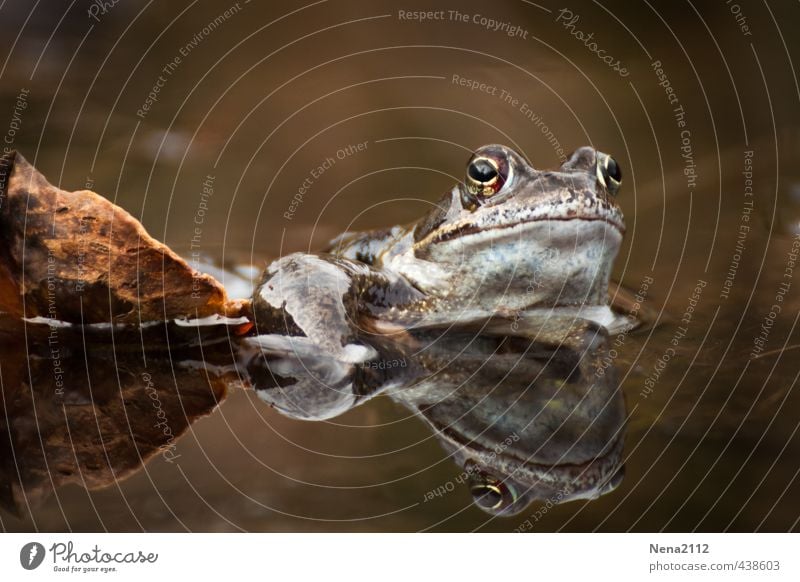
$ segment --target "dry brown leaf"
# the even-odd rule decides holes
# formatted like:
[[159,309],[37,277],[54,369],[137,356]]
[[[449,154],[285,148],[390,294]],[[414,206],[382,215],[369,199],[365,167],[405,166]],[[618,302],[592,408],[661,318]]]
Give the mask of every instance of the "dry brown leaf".
[[47,317],[77,323],[132,323],[238,312],[242,305],[228,302],[223,286],[209,275],[198,273],[168,247],[152,238],[138,221],[127,212],[94,192],[87,190],[68,192],[54,186],[18,153],[13,152],[0,159],[0,309],[19,317]]

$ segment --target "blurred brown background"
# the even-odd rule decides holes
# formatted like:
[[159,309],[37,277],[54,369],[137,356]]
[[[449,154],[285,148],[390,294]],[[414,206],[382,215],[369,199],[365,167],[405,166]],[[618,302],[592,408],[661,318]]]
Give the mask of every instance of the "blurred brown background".
[[[654,334],[629,339],[620,369],[632,413],[627,478],[619,490],[595,502],[558,506],[535,526],[540,530],[796,529],[798,516],[796,413],[794,337],[800,285],[796,280],[769,338],[769,356],[746,363],[755,334],[774,300],[800,216],[798,45],[793,28],[800,18],[800,6],[787,2],[548,2],[513,1],[456,3],[193,1],[34,3],[10,0],[0,6],[0,132],[53,182],[67,189],[91,188],[132,212],[154,236],[187,254],[193,242],[211,256],[262,263],[288,252],[315,248],[345,229],[379,227],[416,220],[461,174],[470,149],[496,141],[519,149],[536,167],[557,167],[560,153],[588,143],[617,157],[625,176],[620,200],[628,221],[627,240],[617,263],[617,278],[634,291],[651,276],[648,305],[666,321]],[[158,460],[120,486],[92,494],[71,487],[24,519],[1,516],[4,530],[222,530],[514,530],[528,515],[492,520],[470,505],[466,489],[423,504],[424,494],[459,472],[420,423],[384,398],[328,423],[302,423],[281,418],[248,394],[237,393],[179,443],[182,461],[174,466]],[[687,339],[648,399],[639,396],[643,382],[671,339],[698,279],[708,282]],[[729,295],[722,297],[742,223],[745,151],[753,151],[754,214]],[[582,31],[629,72],[624,77],[601,60],[573,31]],[[443,19],[420,22],[401,17],[400,11],[443,11]],[[333,162],[292,206],[299,187],[329,157]],[[671,104],[652,63],[659,61],[679,102]],[[497,88],[495,95],[452,82],[455,75]],[[515,36],[481,25],[481,16],[518,28]],[[337,158],[338,151],[361,142],[363,150]],[[213,197],[203,200],[202,187],[213,176]],[[686,127],[678,128],[674,107],[682,105]],[[687,130],[692,160],[680,149]],[[564,9],[579,17],[568,29]],[[467,22],[450,16],[453,9],[467,16]],[[696,180],[683,174],[689,160]],[[533,115],[553,133],[550,140]]]

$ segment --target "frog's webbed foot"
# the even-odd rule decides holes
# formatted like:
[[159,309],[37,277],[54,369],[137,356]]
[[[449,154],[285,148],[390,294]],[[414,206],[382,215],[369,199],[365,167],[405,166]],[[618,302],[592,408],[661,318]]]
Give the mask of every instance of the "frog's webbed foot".
[[[372,348],[354,342],[357,331],[357,298],[355,294],[355,271],[342,265],[342,261],[331,257],[296,253],[277,260],[268,267],[263,281],[256,289],[253,296],[253,315],[260,335],[273,335],[273,342],[282,341],[286,346],[306,352],[310,349],[316,349],[343,362],[360,363],[374,357],[375,352]],[[306,341],[298,342],[297,337],[307,337]]]
[[322,420],[337,416],[356,406],[361,398],[353,386],[356,366],[324,351],[307,337],[293,337],[271,334],[247,338],[239,354],[241,364],[246,370],[258,396],[283,414],[292,418],[308,420]]

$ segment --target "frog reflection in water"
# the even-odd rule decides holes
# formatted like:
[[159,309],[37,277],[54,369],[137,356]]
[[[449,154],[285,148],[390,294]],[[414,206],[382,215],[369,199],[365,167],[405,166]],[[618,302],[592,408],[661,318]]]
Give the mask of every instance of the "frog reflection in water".
[[607,336],[598,325],[590,323],[572,332],[568,340],[557,346],[540,343],[527,336],[480,334],[453,329],[440,333],[412,331],[403,341],[376,342],[377,360],[365,365],[355,366],[303,352],[252,351],[246,368],[261,397],[287,416],[306,419],[331,417],[382,393],[411,410],[428,425],[455,461],[465,470],[459,481],[468,483],[475,503],[489,513],[507,515],[519,512],[535,499],[549,500],[553,503],[596,497],[614,489],[621,480],[625,409],[612,367],[600,373],[601,363],[608,361]]
[[[536,171],[520,155],[503,146],[493,145],[478,149],[468,163],[464,182],[457,185],[417,224],[368,233],[347,233],[334,240],[326,253],[289,255],[271,264],[253,295],[252,314],[261,335],[246,339],[243,359],[260,397],[288,416],[309,419],[331,418],[385,390],[425,420],[469,476],[475,503],[490,512],[508,514],[520,511],[534,498],[558,501],[597,496],[614,488],[621,478],[621,452],[624,406],[612,369],[598,374],[598,362],[605,356],[607,336],[633,324],[610,308],[608,298],[609,275],[624,233],[624,220],[615,199],[622,177],[614,158],[588,147],[579,149],[556,171]],[[381,370],[373,364],[399,359],[412,365]]]

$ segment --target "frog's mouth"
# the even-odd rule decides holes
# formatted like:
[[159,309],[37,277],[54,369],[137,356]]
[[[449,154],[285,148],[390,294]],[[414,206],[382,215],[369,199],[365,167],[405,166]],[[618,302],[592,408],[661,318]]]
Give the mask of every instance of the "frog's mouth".
[[533,501],[548,501],[554,504],[583,499],[595,499],[614,490],[621,483],[624,473],[624,466],[621,461],[623,438],[614,442],[614,447],[605,454],[582,463],[549,465],[523,461],[513,457],[503,464],[503,472],[495,473],[496,477],[502,480],[508,489],[514,492],[514,503],[501,512],[504,516],[513,515],[522,511]]
[[473,235],[481,235],[489,233],[507,231],[512,232],[520,229],[524,229],[524,225],[530,225],[539,224],[545,222],[564,222],[581,221],[589,223],[596,222],[602,222],[610,226],[621,235],[625,235],[625,226],[619,222],[607,217],[586,217],[582,216],[560,217],[555,216],[518,221],[514,223],[492,226],[469,224],[464,225],[450,231],[439,233],[435,240],[429,242],[432,244],[440,243]]
[[596,498],[615,489],[621,481],[623,474],[622,454],[624,442],[623,433],[619,431],[605,449],[596,456],[583,462],[550,464],[524,459],[506,450],[500,457],[494,450],[473,441],[466,443],[465,437],[451,427],[440,427],[436,430],[441,433],[452,448],[460,465],[465,466],[471,461],[501,481],[510,489],[514,490],[516,500],[514,504],[502,511],[503,515],[513,515],[525,509],[530,502],[537,500],[550,501],[554,504],[574,500]]
[[623,444],[624,439],[620,435],[611,444],[605,452],[582,463],[567,463],[551,465],[527,462],[514,457],[510,458],[504,468],[510,476],[511,480],[518,484],[520,497],[528,497],[529,501],[536,499],[547,499],[554,495],[560,495],[560,500],[565,501],[586,498],[594,498],[613,489],[619,483],[614,479],[620,475]]
[[552,464],[540,463],[520,458],[514,455],[506,454],[502,464],[502,472],[521,485],[524,493],[526,488],[533,495],[532,499],[541,498],[541,494],[548,494],[566,485],[572,492],[572,499],[580,493],[601,488],[619,467],[622,453],[623,438],[616,438],[606,451],[582,463],[568,463]]
[[[568,204],[555,207],[550,206],[527,209],[525,213],[512,220],[502,214],[489,219],[483,220],[470,218],[439,229],[417,243],[414,247],[423,248],[458,239],[464,239],[477,236],[484,236],[488,238],[501,238],[504,233],[513,236],[523,235],[528,229],[546,224],[567,223],[603,223],[621,237],[625,235],[625,226],[621,212],[614,208],[602,206],[586,207],[575,204]],[[553,227],[552,232],[558,232]]]

